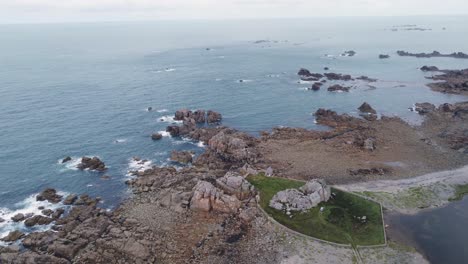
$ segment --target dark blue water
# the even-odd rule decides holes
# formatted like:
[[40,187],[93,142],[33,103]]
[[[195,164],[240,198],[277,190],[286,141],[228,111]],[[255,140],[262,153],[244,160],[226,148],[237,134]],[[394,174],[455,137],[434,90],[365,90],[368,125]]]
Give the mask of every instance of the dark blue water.
[[[125,184],[133,155],[150,160],[156,165],[167,165],[171,149],[203,150],[196,142],[167,137],[154,143],[150,138],[151,133],[163,130],[171,122],[160,122],[182,107],[212,109],[224,114],[224,124],[254,134],[280,125],[316,128],[312,114],[321,106],[353,114],[363,101],[367,101],[383,114],[400,116],[413,123],[420,122],[419,116],[406,110],[416,102],[430,101],[437,104],[467,99],[463,97],[436,93],[424,86],[426,76],[417,69],[425,64],[448,68],[467,68],[468,61],[448,58],[422,59],[396,57],[395,51],[401,49],[416,52],[438,50],[442,52],[468,51],[468,17],[416,17],[392,19],[367,18],[206,22],[170,22],[28,25],[0,25],[0,217],[7,218],[17,210],[29,211],[37,206],[30,197],[46,187],[52,187],[66,193],[85,193],[103,197],[103,206],[112,207],[128,194]],[[320,73],[325,65],[335,72],[379,78],[374,90],[365,83],[358,83],[350,93],[313,92],[303,90],[311,84],[298,83],[297,72],[301,66]],[[58,163],[66,155],[76,159],[85,155],[98,155],[110,169],[104,174],[112,176],[110,180],[101,180],[102,174],[77,170]],[[434,29],[426,32],[390,32],[389,27],[401,24],[416,24]],[[356,57],[339,57],[340,52],[351,49],[357,52]],[[0,235],[12,228],[11,222],[0,223]],[[278,43],[253,44],[258,39],[278,40]],[[390,60],[378,60],[378,54],[391,54]],[[155,111],[144,111],[151,106]]]

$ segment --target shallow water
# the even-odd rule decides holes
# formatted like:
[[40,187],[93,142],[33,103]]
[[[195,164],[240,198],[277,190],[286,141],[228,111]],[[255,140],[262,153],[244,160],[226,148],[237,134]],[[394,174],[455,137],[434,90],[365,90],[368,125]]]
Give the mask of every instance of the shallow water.
[[[442,52],[468,51],[466,45],[468,38],[467,17],[410,17],[406,18],[361,18],[203,22],[163,22],[35,25],[0,25],[0,208],[4,211],[20,210],[32,207],[29,197],[49,186],[68,193],[86,193],[104,198],[102,206],[113,207],[129,193],[124,183],[133,164],[130,159],[135,156],[150,160],[155,165],[167,165],[171,149],[203,151],[198,142],[168,137],[156,142],[150,139],[151,133],[164,130],[171,120],[174,111],[182,107],[212,109],[224,114],[224,124],[254,134],[280,125],[316,128],[312,114],[321,106],[353,114],[361,103],[366,100],[381,114],[398,115],[415,124],[421,121],[418,115],[408,110],[414,103],[428,101],[436,104],[467,100],[463,97],[432,92],[423,84],[429,82],[418,68],[424,65],[436,65],[442,68],[467,68],[468,60],[445,58],[421,59],[396,57],[395,51],[401,49],[416,52],[438,50]],[[301,66],[321,73],[324,66],[334,72],[347,73],[354,76],[365,75],[379,80],[370,87],[365,83],[357,83],[350,93],[329,93],[323,88],[318,92],[306,91],[307,83],[298,83],[297,71]],[[108,180],[101,180],[102,174],[77,170],[70,164],[63,165],[58,161],[68,155],[76,159],[85,155],[96,155],[103,159],[109,169],[105,174],[112,177]],[[434,29],[426,32],[390,32],[389,27],[401,24],[416,24]],[[352,49],[358,53],[353,57],[340,57],[341,52]],[[12,228],[11,222],[0,223],[0,234]],[[387,60],[378,60],[377,55],[388,52],[392,57]],[[252,42],[261,39],[279,40],[275,42],[256,44]],[[154,111],[145,111],[150,105]]]
[[415,215],[390,215],[386,220],[386,224],[390,225],[390,236],[394,236],[396,239],[414,246],[425,255],[430,262],[435,264],[466,263],[468,259],[468,245],[465,240],[468,236],[468,230],[466,226],[468,222],[468,199],[466,198],[461,201],[451,203],[445,207],[437,209],[425,211]]

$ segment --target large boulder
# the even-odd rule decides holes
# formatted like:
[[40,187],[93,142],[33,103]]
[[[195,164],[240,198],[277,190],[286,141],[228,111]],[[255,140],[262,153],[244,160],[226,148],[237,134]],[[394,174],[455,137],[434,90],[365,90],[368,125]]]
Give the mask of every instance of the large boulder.
[[188,151],[175,151],[175,150],[171,152],[171,160],[177,162],[185,164],[193,162],[192,161],[193,157],[193,153]]
[[46,200],[51,203],[58,203],[61,201],[62,197],[62,196],[57,194],[56,190],[51,188],[47,188],[38,195],[36,196],[36,200],[39,201],[44,201]]
[[190,207],[192,210],[208,212],[211,211],[215,211],[225,213],[233,213],[237,212],[241,205],[241,203],[235,196],[231,196],[223,193],[223,191],[217,188],[212,184],[206,181],[199,181],[193,189],[193,195],[190,203]]
[[366,102],[365,102],[357,109],[364,113],[368,113],[375,114],[377,113],[375,109],[373,109],[371,105]]
[[192,118],[193,112],[187,109],[176,110],[174,120],[181,121],[182,121],[187,118]]
[[100,171],[104,171],[107,169],[104,163],[97,157],[91,157],[93,158],[87,157],[82,157],[81,162],[77,166],[78,169],[83,170],[87,169],[91,170]]
[[305,185],[298,189],[289,189],[281,191],[274,195],[270,201],[269,206],[273,208],[278,210],[297,211],[305,211],[317,206],[319,203],[328,201],[331,195],[331,190],[329,186],[327,186],[323,180],[310,180]]
[[22,221],[26,219],[24,218],[26,218],[24,214],[20,213],[17,214],[12,217],[11,218],[12,221],[15,222],[20,222]]
[[231,195],[235,195],[239,200],[244,200],[255,196],[255,188],[243,177],[232,172],[227,172],[224,176],[216,180],[216,185],[225,192]]
[[205,110],[198,109],[200,110],[196,110],[193,114],[193,119],[194,119],[196,123],[205,123],[206,119],[206,114]]

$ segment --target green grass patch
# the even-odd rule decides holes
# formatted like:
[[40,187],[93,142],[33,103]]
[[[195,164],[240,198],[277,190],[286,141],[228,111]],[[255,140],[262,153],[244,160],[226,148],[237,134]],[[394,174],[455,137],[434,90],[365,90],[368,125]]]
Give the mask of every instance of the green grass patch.
[[[335,197],[324,203],[305,212],[293,212],[292,217],[288,216],[285,212],[269,207],[269,202],[274,195],[279,191],[292,188],[298,188],[305,183],[297,181],[281,178],[266,177],[262,175],[257,175],[246,178],[260,191],[260,206],[277,221],[291,229],[304,234],[324,240],[337,243],[357,245],[370,245],[383,244],[385,240],[380,205],[376,203],[362,198],[353,194],[345,192],[332,188]],[[366,216],[367,221],[364,223],[356,217]],[[320,212],[320,207],[324,207],[323,212]]]
[[466,195],[468,195],[468,184],[464,184],[466,185],[456,185],[455,188],[455,192],[454,197],[450,198],[449,201],[456,201],[460,200]]

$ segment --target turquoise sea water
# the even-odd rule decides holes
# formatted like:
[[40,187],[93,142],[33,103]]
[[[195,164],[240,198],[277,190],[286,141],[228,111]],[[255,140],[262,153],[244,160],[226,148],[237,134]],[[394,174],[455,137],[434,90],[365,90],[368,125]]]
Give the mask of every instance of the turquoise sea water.
[[[467,100],[463,97],[432,92],[424,84],[429,82],[418,68],[424,65],[435,65],[441,68],[468,68],[468,60],[448,58],[420,59],[396,56],[395,51],[430,52],[435,49],[443,52],[468,51],[468,17],[403,17],[399,18],[364,18],[228,21],[204,21],[21,25],[0,25],[0,216],[6,218],[16,212],[29,212],[38,206],[30,197],[48,186],[66,193],[86,193],[103,198],[103,206],[111,208],[129,194],[125,183],[133,155],[148,159],[157,165],[171,164],[167,160],[171,149],[202,150],[198,142],[166,137],[155,143],[150,138],[151,133],[164,130],[175,110],[186,107],[192,109],[200,108],[217,110],[224,115],[223,124],[254,134],[278,126],[316,127],[312,113],[322,107],[353,114],[362,102],[367,101],[382,114],[400,116],[415,124],[421,121],[418,115],[407,110],[416,102],[442,103]],[[370,87],[365,83],[357,83],[350,93],[328,93],[325,86],[320,92],[305,91],[312,84],[300,83],[296,73],[301,66],[315,72],[323,72],[323,67],[328,67],[334,72],[368,76],[379,80]],[[58,163],[65,156],[80,157],[85,155],[98,155],[109,167],[110,180],[102,180],[98,173],[77,170]],[[416,24],[432,31],[390,31],[395,25]],[[8,221],[0,224],[0,235],[19,226]],[[356,50],[357,56],[343,57],[338,55],[347,50]],[[378,54],[390,54],[389,60],[378,60]],[[255,40],[271,40],[266,43],[254,44]],[[154,111],[145,111],[150,105]]]

